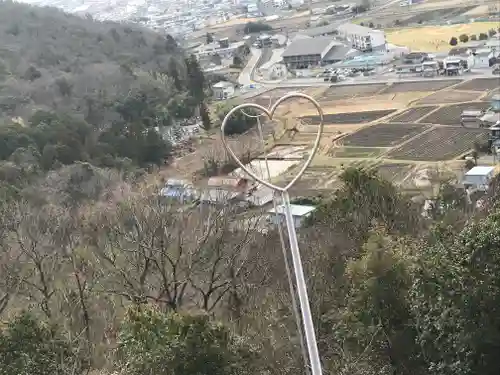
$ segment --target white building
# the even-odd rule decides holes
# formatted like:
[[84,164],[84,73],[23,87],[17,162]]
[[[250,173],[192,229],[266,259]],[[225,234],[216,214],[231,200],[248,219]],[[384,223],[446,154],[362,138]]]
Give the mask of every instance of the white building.
[[[294,221],[294,226],[297,228],[301,227],[306,219],[311,216],[315,208],[314,206],[296,205],[292,204],[291,207],[292,216]],[[269,215],[269,219],[271,223],[275,224],[279,224],[280,222],[285,223],[285,213],[283,205],[277,206],[277,211],[274,210],[274,208],[268,211]]]
[[493,52],[488,48],[483,48],[476,50],[476,51],[474,55],[474,68],[488,68],[490,63],[490,59],[494,56]]
[[471,169],[465,174],[464,181],[464,185],[469,188],[476,189],[482,191],[487,191],[489,185],[491,181],[495,175],[495,168],[491,166],[476,166]]
[[219,100],[225,100],[234,96],[235,90],[234,84],[230,82],[224,81],[220,81],[212,86],[213,93],[215,98]]
[[385,32],[381,30],[377,30],[351,23],[347,23],[339,26],[337,29],[339,35],[349,41],[353,47],[362,51],[381,51],[385,52],[387,49],[387,45]]

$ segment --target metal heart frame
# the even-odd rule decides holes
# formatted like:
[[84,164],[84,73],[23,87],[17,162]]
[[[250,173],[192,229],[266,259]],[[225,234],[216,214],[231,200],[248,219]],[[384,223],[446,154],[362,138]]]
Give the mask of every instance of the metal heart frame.
[[[324,124],[324,118],[322,109],[318,102],[310,96],[303,93],[295,92],[286,95],[280,98],[268,109],[256,103],[246,103],[238,105],[229,111],[224,118],[221,125],[221,136],[223,144],[227,151],[242,170],[248,175],[257,181],[274,190],[282,192],[286,192],[299,180],[311,163],[318,149],[323,132]],[[317,134],[313,147],[305,163],[295,177],[284,187],[278,186],[258,176],[246,167],[239,159],[231,148],[227,141],[225,134],[225,128],[228,121],[233,114],[246,108],[251,108],[259,110],[271,120],[272,120],[278,106],[291,98],[300,98],[305,99],[313,104],[317,111],[320,118]]]

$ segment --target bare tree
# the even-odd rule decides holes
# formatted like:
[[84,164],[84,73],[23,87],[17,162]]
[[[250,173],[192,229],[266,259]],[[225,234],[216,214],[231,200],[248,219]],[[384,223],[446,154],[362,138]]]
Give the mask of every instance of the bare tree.
[[93,214],[86,229],[87,237],[98,266],[102,269],[103,275],[100,286],[103,292],[120,295],[133,303],[153,302],[167,309],[177,309],[184,306],[195,306],[207,311],[213,311],[229,293],[247,265],[247,249],[250,238],[251,230],[233,232],[230,227],[230,214],[227,208],[221,211],[210,209],[183,209],[169,204],[154,196],[137,195]]

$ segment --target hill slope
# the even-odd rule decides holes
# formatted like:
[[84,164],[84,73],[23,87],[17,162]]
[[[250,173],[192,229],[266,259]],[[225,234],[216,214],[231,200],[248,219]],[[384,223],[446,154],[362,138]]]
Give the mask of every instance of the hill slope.
[[97,102],[108,104],[117,100],[120,96],[127,95],[129,90],[140,85],[136,77],[145,71],[166,72],[169,66],[175,65],[181,75],[185,70],[181,52],[172,38],[163,36],[148,30],[128,25],[108,22],[103,23],[66,14],[54,8],[39,8],[17,3],[0,2],[0,110],[4,115],[28,117],[37,109],[68,111],[82,115],[86,119],[97,125],[115,112],[109,109],[98,115],[89,113],[95,111]]
[[170,146],[153,128],[171,125],[173,121],[192,117],[195,109],[204,99],[204,78],[195,59],[185,57],[173,38],[131,25],[96,21],[67,14],[53,8],[40,8],[8,2],[0,2],[0,160],[12,162],[21,155],[32,155],[27,158],[34,161],[37,169],[48,170],[79,161],[88,162],[99,166],[116,167],[133,164],[141,166],[162,163],[169,154]]

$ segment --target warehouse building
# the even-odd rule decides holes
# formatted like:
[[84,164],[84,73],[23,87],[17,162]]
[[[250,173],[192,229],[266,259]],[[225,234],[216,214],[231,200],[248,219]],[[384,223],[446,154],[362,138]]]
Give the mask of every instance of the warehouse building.
[[387,45],[385,33],[381,30],[377,30],[351,23],[347,23],[339,26],[337,29],[339,36],[345,38],[350,43],[352,47],[364,52],[375,51],[387,52]]
[[284,62],[289,69],[306,69],[311,67],[334,63],[343,60],[349,49],[348,47],[330,37],[307,38],[294,40],[284,52],[282,56]]

